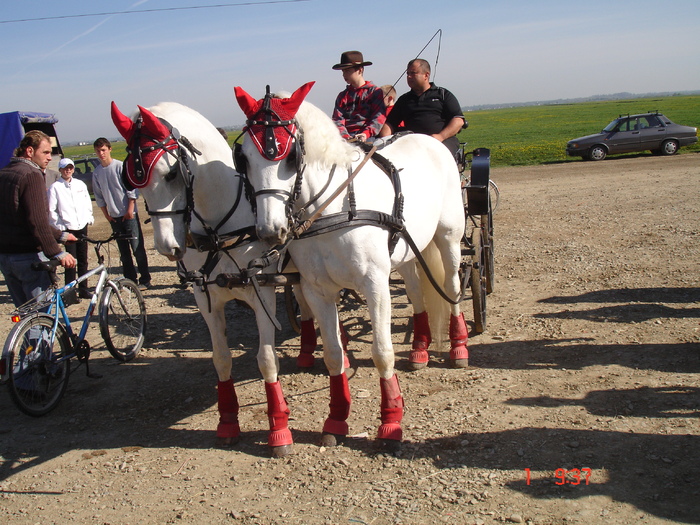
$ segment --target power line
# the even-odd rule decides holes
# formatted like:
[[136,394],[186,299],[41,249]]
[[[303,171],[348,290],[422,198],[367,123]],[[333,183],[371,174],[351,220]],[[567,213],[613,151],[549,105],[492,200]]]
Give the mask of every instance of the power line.
[[64,15],[49,17],[41,17],[24,19],[8,20],[0,20],[0,24],[29,22],[54,20],[74,18],[91,17],[114,15],[145,13],[201,9],[208,9],[245,6],[273,4],[277,4],[305,2],[310,0],[268,0],[270,1],[250,2],[246,2],[200,6],[176,7],[125,11],[96,13],[86,14]]

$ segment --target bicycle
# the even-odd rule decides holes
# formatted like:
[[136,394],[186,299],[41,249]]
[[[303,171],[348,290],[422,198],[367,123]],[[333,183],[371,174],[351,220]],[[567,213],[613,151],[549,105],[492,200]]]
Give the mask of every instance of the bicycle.
[[[12,315],[14,325],[5,342],[0,363],[0,381],[8,383],[11,397],[19,409],[27,415],[38,417],[47,414],[57,406],[66,391],[70,374],[84,362],[88,378],[102,377],[97,374],[91,374],[89,368],[90,345],[85,338],[94,311],[99,302],[99,323],[101,335],[110,354],[119,361],[126,362],[133,360],[143,345],[147,323],[147,318],[144,299],[136,283],[123,277],[110,279],[101,248],[112,240],[124,238],[124,234],[113,234],[106,240],[81,239],[95,245],[98,266],[62,287],[57,286],[57,280],[53,269],[61,263],[54,260],[32,264],[32,270],[51,272],[53,285],[40,295],[21,306]],[[76,291],[78,284],[95,275],[100,276],[87,308],[80,331],[76,334],[67,315],[64,294]],[[79,361],[72,371],[70,362],[74,357]]]

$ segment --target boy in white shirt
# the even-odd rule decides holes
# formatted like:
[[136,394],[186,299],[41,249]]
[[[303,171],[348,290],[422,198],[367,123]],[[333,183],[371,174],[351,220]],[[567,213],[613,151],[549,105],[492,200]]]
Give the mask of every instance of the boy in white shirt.
[[[82,275],[88,271],[89,267],[87,242],[80,240],[82,236],[87,235],[88,226],[94,222],[92,202],[86,184],[80,180],[73,178],[75,167],[74,163],[71,159],[65,158],[59,161],[59,171],[62,178],[52,184],[48,191],[49,216],[51,224],[58,229],[74,234],[79,240],[75,243],[66,243],[66,251],[76,258],[78,275]],[[78,296],[82,298],[90,298],[87,280],[79,284]],[[69,283],[76,278],[76,268],[65,268],[65,282]]]

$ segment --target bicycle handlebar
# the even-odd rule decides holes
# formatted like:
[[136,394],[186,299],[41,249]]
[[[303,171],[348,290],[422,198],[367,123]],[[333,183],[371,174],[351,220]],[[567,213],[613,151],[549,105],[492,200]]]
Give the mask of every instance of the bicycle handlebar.
[[128,233],[118,233],[114,232],[106,239],[100,240],[91,238],[85,235],[81,235],[79,238],[80,241],[85,241],[92,244],[105,244],[113,240],[132,240],[137,238]]
[[55,268],[61,265],[60,260],[56,259],[45,261],[38,261],[31,264],[31,269],[35,271],[50,271]]

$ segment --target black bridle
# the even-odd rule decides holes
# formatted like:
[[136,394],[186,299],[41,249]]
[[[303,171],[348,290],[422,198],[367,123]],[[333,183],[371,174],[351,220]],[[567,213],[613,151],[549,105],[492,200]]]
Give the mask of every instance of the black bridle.
[[[239,185],[239,190],[233,205],[215,227],[209,226],[202,216],[195,210],[194,195],[194,187],[195,177],[190,166],[190,154],[193,160],[202,153],[184,136],[164,119],[159,118],[162,124],[169,130],[170,134],[162,140],[153,137],[142,129],[143,118],[139,116],[136,123],[136,129],[127,148],[128,155],[133,156],[134,164],[134,179],[142,183],[146,182],[149,175],[143,163],[143,154],[159,149],[172,156],[176,161],[164,178],[165,182],[172,182],[179,174],[182,179],[185,189],[185,208],[173,210],[152,210],[146,205],[147,210],[150,216],[173,216],[182,215],[186,227],[186,231],[190,231],[192,216],[196,217],[204,230],[211,244],[219,247],[222,243],[222,236],[219,231],[237,209],[243,193],[243,185]],[[125,186],[133,187],[125,177]]]
[[[234,144],[234,163],[236,170],[245,177],[246,193],[256,214],[257,212],[256,200],[259,195],[277,195],[284,199],[287,216],[291,219],[292,210],[301,193],[305,166],[304,159],[305,153],[303,132],[299,127],[295,118],[284,120],[271,108],[271,101],[273,97],[268,84],[262,107],[251,118],[246,120],[246,126]],[[247,165],[245,157],[242,152],[242,146],[238,141],[246,132],[251,133],[254,126],[264,126],[264,142],[261,153],[269,160],[274,160],[279,154],[278,143],[275,136],[275,130],[280,127],[289,134],[295,145],[294,153],[295,159],[296,177],[292,191],[271,188],[255,191],[247,175]]]

